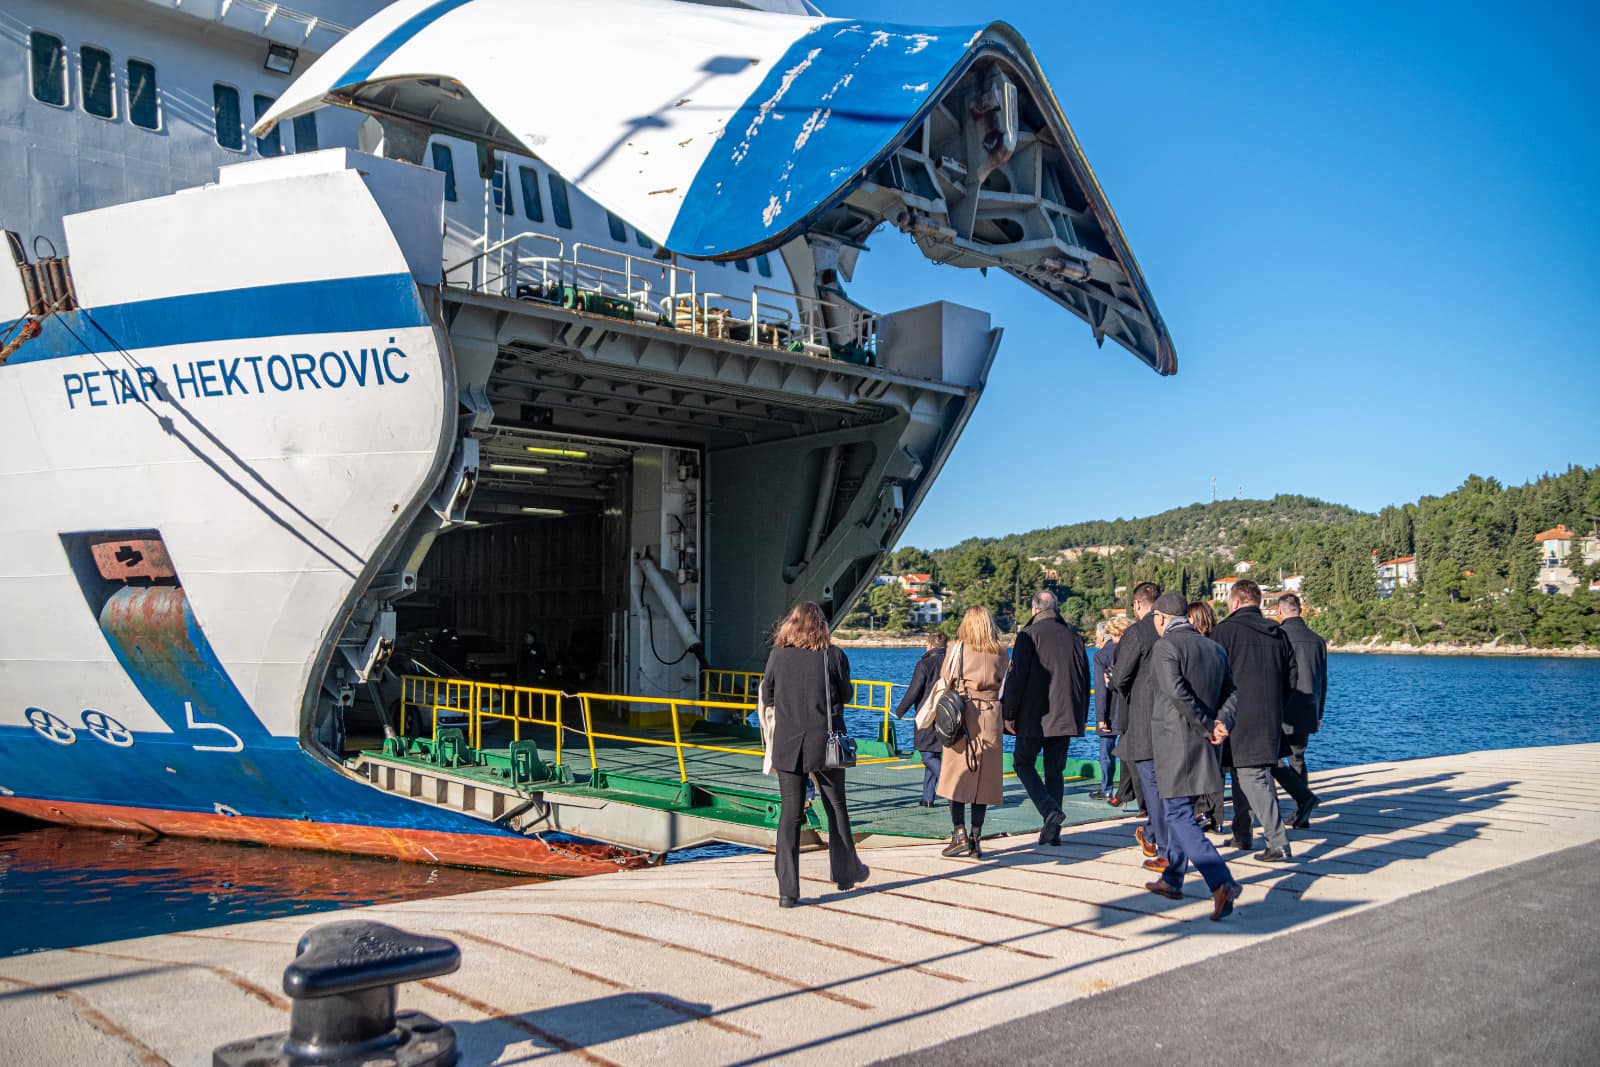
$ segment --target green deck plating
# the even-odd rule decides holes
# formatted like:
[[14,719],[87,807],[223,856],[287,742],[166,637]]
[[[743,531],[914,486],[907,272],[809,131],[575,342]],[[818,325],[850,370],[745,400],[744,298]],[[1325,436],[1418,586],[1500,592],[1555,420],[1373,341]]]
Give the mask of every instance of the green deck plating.
[[[637,743],[595,739],[593,766],[587,744],[566,746],[561,764],[553,759],[553,730],[526,730],[534,736],[496,746],[470,747],[461,729],[443,728],[436,739],[421,737],[388,739],[381,752],[364,753],[364,757],[449,775],[460,782],[533,798],[542,795],[620,803],[747,828],[730,839],[749,840],[749,830],[776,831],[780,812],[776,779],[762,774],[759,734],[753,727],[701,722],[688,731],[696,741],[717,744],[733,751],[693,750],[687,761],[688,780],[681,780],[670,731],[644,732]],[[930,840],[949,836],[950,824],[947,806],[920,807],[922,763],[900,755],[883,741],[859,740],[860,764],[848,773],[853,835]],[[1087,796],[1096,784],[1099,769],[1093,761],[1073,759],[1067,763],[1067,790],[1063,805],[1068,825],[1121,817],[1123,813]],[[1012,772],[1011,755],[1005,755],[1005,804],[990,809],[984,828],[989,835],[1036,833],[1042,823]],[[807,826],[814,831],[828,828],[822,804],[813,802],[807,807]]]

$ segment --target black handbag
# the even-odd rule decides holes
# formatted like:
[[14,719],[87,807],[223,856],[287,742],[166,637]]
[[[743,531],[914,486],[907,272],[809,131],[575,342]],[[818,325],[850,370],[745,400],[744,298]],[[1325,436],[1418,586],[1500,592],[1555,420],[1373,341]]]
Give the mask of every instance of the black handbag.
[[[857,758],[857,742],[846,730],[841,717],[837,730],[831,729],[827,737],[825,749],[824,768],[829,770],[850,768],[856,766]],[[826,647],[822,652],[822,662],[824,673],[826,710],[831,720],[833,713],[829,651]]]
[[964,646],[957,644],[957,657],[952,681],[939,696],[935,705],[934,730],[942,746],[948,746],[960,742],[966,735],[965,698],[959,688],[964,668]]

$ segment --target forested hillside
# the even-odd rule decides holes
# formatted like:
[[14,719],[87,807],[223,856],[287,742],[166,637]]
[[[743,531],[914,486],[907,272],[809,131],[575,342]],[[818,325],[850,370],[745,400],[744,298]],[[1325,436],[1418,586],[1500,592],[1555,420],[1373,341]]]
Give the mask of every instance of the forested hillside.
[[[1547,596],[1533,591],[1539,566],[1534,534],[1562,523],[1582,535],[1600,523],[1600,468],[1573,467],[1524,485],[1506,488],[1493,478],[1470,477],[1452,493],[1385,508],[1374,516],[1304,497],[1227,501],[1178,508],[1147,518],[1081,523],[991,539],[975,539],[934,552],[904,547],[892,556],[895,573],[931,570],[947,596],[947,615],[981,602],[1002,616],[1026,618],[1026,602],[1054,570],[1065,613],[1088,629],[1110,608],[1127,606],[1127,591],[1138,581],[1153,580],[1192,599],[1208,598],[1215,578],[1233,574],[1236,561],[1254,561],[1251,575],[1269,587],[1288,575],[1301,574],[1305,599],[1317,612],[1312,624],[1333,640],[1557,646],[1600,643],[1600,595],[1582,589],[1574,596]],[[1415,555],[1419,579],[1384,601],[1378,597],[1375,560]],[[876,590],[861,607],[893,625],[902,616],[887,590]],[[1585,586],[1600,570],[1579,567]]]

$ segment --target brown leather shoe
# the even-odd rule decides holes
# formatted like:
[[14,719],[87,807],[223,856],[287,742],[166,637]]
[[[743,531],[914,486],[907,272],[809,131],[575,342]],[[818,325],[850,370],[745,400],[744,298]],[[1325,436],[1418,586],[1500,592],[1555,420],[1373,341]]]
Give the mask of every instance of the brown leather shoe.
[[1180,900],[1184,899],[1180,889],[1173,887],[1171,883],[1162,878],[1158,878],[1153,881],[1145,884],[1146,891],[1174,900]]
[[1155,857],[1158,851],[1155,845],[1146,839],[1145,828],[1141,826],[1136,828],[1135,832],[1135,836],[1143,852],[1146,857]]
[[1144,868],[1158,873],[1163,872],[1169,867],[1169,861],[1162,857],[1153,858],[1145,860],[1142,865]]
[[1212,895],[1214,908],[1211,917],[1211,921],[1217,921],[1230,915],[1234,909],[1234,903],[1242,893],[1242,886],[1237,883],[1231,882],[1214,891]]

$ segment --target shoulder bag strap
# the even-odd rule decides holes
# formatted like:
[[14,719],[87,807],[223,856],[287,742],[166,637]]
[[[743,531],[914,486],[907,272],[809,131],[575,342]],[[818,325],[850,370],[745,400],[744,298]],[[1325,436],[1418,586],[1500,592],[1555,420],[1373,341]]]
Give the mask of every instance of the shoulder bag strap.
[[826,647],[821,651],[825,688],[825,714],[829,723],[829,731],[842,732],[835,730],[834,719],[834,712],[832,700],[830,648]]

